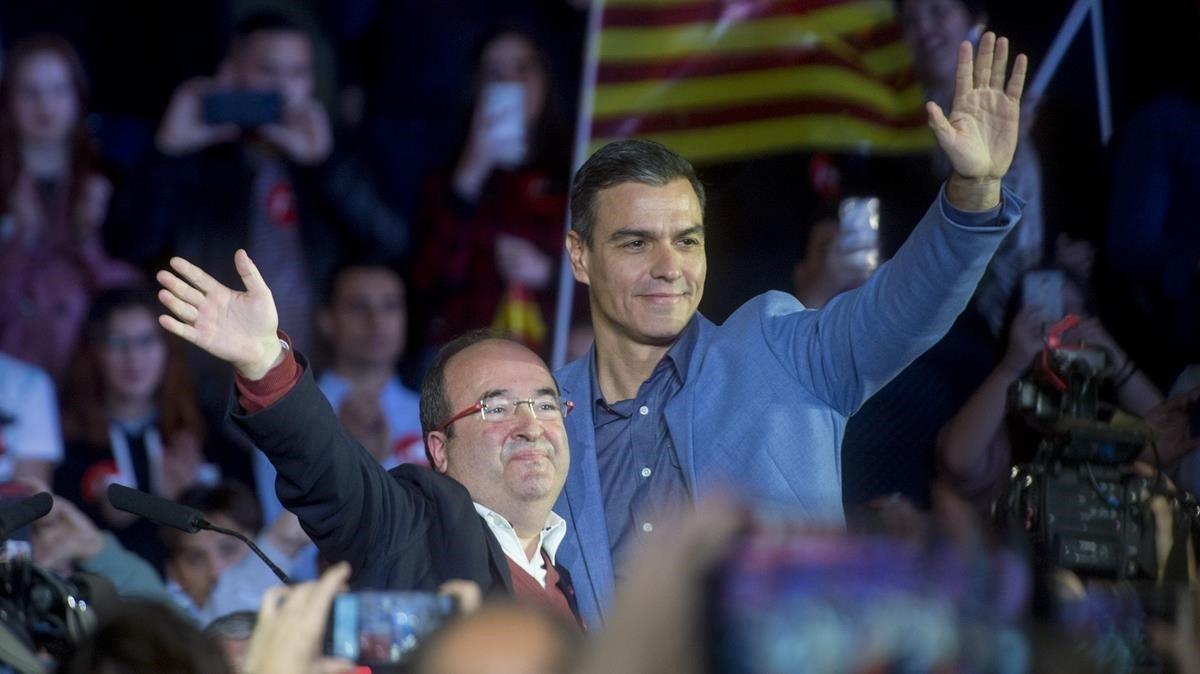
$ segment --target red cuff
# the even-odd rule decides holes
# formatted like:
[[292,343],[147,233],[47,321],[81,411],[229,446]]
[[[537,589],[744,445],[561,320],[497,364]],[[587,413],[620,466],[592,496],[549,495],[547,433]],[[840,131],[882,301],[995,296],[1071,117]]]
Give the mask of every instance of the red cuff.
[[247,380],[239,374],[235,374],[235,385],[239,394],[238,401],[245,413],[252,414],[269,407],[282,398],[294,388],[303,373],[303,369],[298,362],[292,349],[290,337],[280,330],[279,336],[288,346],[283,352],[283,360],[261,379],[256,381]]

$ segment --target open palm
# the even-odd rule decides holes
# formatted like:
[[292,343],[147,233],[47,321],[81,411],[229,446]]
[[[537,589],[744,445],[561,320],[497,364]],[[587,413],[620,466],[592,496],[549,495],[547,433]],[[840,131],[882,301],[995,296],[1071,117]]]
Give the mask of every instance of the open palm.
[[200,268],[179,257],[169,260],[173,271],[161,270],[155,277],[164,288],[158,292],[159,299],[172,315],[160,316],[159,322],[166,330],[192,343],[216,357],[233,364],[242,375],[255,379],[263,376],[279,354],[280,346],[277,336],[278,318],[272,295],[257,269],[244,250],[237,250],[235,264],[246,291],[235,291],[221,284]]
[[1020,103],[1027,67],[1027,58],[1022,54],[1015,59],[1012,74],[1005,86],[1008,52],[1008,40],[987,32],[980,40],[978,54],[973,57],[970,44],[965,42],[959,47],[954,97],[949,118],[935,102],[926,103],[929,121],[940,146],[950,160],[956,173],[964,178],[977,179],[999,179],[1006,173],[1011,163],[1019,135]]

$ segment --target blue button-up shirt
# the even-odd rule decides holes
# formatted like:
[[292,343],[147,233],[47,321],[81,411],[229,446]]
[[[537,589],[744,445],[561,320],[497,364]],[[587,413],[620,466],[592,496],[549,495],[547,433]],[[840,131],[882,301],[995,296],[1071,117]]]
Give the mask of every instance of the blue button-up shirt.
[[644,541],[654,537],[664,515],[679,511],[692,502],[663,411],[667,403],[682,389],[699,330],[697,320],[693,318],[647,380],[641,385],[635,398],[608,404],[600,390],[593,360],[591,401],[593,405],[597,459],[615,575],[619,578],[631,553]]

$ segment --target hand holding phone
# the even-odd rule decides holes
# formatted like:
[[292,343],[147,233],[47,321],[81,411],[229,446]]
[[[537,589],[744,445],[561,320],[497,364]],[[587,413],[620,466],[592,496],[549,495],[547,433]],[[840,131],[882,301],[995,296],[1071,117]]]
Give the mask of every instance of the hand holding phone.
[[157,132],[155,142],[157,149],[166,155],[179,156],[198,151],[210,146],[234,140],[239,137],[241,130],[236,124],[228,123],[213,124],[205,122],[204,107],[205,96],[218,90],[220,85],[214,80],[207,78],[197,78],[185,82],[176,89]]
[[364,665],[384,665],[404,662],[415,648],[456,612],[453,598],[448,595],[424,592],[365,591],[339,594],[334,599],[329,623],[330,627],[325,651],[327,655],[352,661]]
[[512,82],[493,82],[485,86],[482,95],[482,106],[484,125],[482,132],[493,159],[501,166],[514,167],[523,162],[527,153],[527,144],[525,122],[525,93],[523,84]]

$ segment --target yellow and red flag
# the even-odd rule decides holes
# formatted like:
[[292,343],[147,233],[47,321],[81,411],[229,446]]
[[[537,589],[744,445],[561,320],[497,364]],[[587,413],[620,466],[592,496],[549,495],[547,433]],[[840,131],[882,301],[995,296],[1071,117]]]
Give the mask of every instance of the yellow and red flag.
[[909,152],[925,151],[933,145],[923,109],[924,97],[911,69],[911,57],[901,39],[891,0],[594,0],[603,3],[591,42],[595,67],[592,97],[589,153],[608,141],[636,136],[659,141],[696,163],[713,163],[794,150]]

